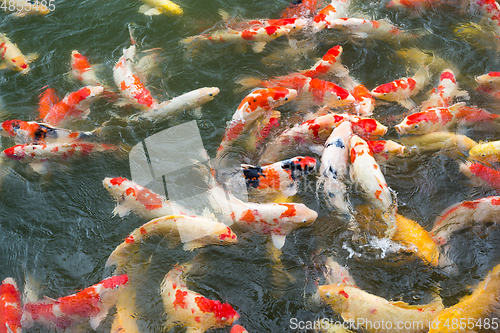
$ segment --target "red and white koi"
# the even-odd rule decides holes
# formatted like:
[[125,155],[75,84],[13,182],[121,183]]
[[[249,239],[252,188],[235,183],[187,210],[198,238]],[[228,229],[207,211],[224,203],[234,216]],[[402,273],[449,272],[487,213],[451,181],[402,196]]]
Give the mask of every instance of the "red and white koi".
[[282,132],[279,137],[274,140],[272,145],[268,146],[261,156],[261,163],[274,163],[275,159],[284,157],[282,155],[287,149],[299,146],[321,154],[324,144],[334,129],[344,121],[350,121],[352,125],[352,132],[362,137],[375,138],[384,135],[387,131],[387,127],[383,125],[374,119],[345,114],[334,114],[328,113],[328,114],[311,119],[304,122]]
[[475,163],[468,162],[460,164],[459,170],[465,175],[472,180],[473,185],[477,186],[486,185],[498,191],[500,190],[500,172],[495,168],[489,167],[484,165],[480,163]]
[[415,104],[411,98],[419,93],[423,89],[427,82],[428,76],[428,71],[426,66],[422,66],[415,74],[413,77],[406,78],[406,77],[395,80],[378,86],[371,91],[372,96],[381,99],[389,101],[397,102],[406,108],[411,109],[415,107]]
[[321,164],[319,172],[320,175],[317,184],[317,191],[322,188],[325,195],[326,202],[329,206],[334,208],[341,214],[349,214],[352,207],[346,200],[346,195],[347,191],[345,182],[348,178],[348,162],[349,154],[348,150],[350,137],[352,136],[351,122],[344,121],[334,129],[325,144],[321,159]]
[[320,5],[318,0],[303,0],[299,1],[292,1],[286,9],[282,11],[280,15],[280,19],[291,18],[313,18],[316,14],[319,9]]
[[475,4],[491,22],[494,27],[496,37],[498,42],[500,42],[500,4],[493,0],[474,0],[470,2],[475,3]]
[[162,282],[161,287],[161,295],[163,300],[164,308],[167,315],[167,321],[165,325],[167,331],[177,324],[187,328],[187,332],[204,332],[212,328],[218,328],[232,325],[234,321],[238,319],[239,315],[230,304],[221,302],[217,300],[211,300],[189,289],[187,286],[183,276],[186,272],[186,268],[176,264],[165,277]]
[[5,278],[0,286],[0,333],[22,333],[21,319],[22,315],[21,296],[15,280],[11,278]]
[[223,138],[217,152],[217,156],[220,157],[233,142],[258,118],[264,115],[268,114],[270,115],[273,108],[280,106],[294,99],[297,95],[297,91],[293,89],[289,89],[282,87],[274,87],[255,90],[246,96],[241,102],[232,118],[228,124]]
[[391,159],[395,157],[403,157],[405,152],[405,146],[402,145],[394,141],[390,140],[368,140],[367,143],[377,163],[381,163],[386,162]]
[[353,278],[350,274],[346,266],[342,266],[331,257],[327,257],[324,264],[324,269],[323,274],[327,283],[330,284],[338,284],[356,286],[355,280]]
[[103,85],[97,77],[96,72],[93,66],[89,63],[88,59],[76,50],[73,50],[71,56],[71,75],[78,81],[85,85],[93,85],[91,86],[99,85]]
[[324,28],[338,30],[349,36],[353,36],[357,38],[367,38],[367,37],[379,39],[387,41],[401,40],[401,38],[409,39],[412,36],[392,24],[388,19],[376,20],[369,20],[358,18],[349,18],[343,17],[331,21]]
[[125,274],[108,278],[95,285],[84,289],[78,293],[63,297],[56,300],[47,297],[43,300],[31,303],[25,303],[24,310],[21,322],[24,328],[30,328],[36,323],[40,324],[49,328],[61,330],[66,329],[76,323],[89,322],[94,331],[107,315],[110,308],[114,306],[123,286],[128,283],[128,276]]
[[365,140],[354,134],[350,140],[350,174],[351,180],[360,186],[370,203],[376,207],[381,209],[384,215],[383,218],[387,226],[386,234],[387,238],[391,238],[396,230],[395,213],[396,209],[391,192],[382,173],[378,164],[374,158],[370,148]]
[[50,88],[46,88],[39,96],[39,105],[38,109],[39,119],[44,119],[50,111],[53,106],[60,101],[60,100],[56,93],[54,89]]
[[43,119],[43,122],[55,126],[60,126],[73,119],[85,119],[90,112],[90,104],[99,98],[103,91],[104,90],[102,86],[87,86],[65,96],[62,100],[54,104]]
[[322,30],[331,24],[331,22],[338,18],[343,17],[347,14],[348,7],[350,6],[350,0],[332,0],[331,3],[324,8],[319,11],[313,20],[313,28],[317,30]]
[[135,230],[126,237],[125,241],[118,246],[111,254],[106,262],[106,266],[115,265],[119,267],[123,266],[130,254],[135,252],[134,250],[139,244],[144,242],[152,236],[168,236],[171,240],[175,241],[179,239],[184,242],[184,250],[191,250],[211,244],[216,245],[231,245],[237,243],[237,237],[232,230],[223,223],[207,218],[196,216],[172,215],[167,215],[151,220]]
[[476,90],[493,98],[500,99],[500,72],[494,71],[495,72],[490,72],[486,74],[478,76],[475,79],[478,84]]
[[342,46],[336,45],[328,50],[326,54],[319,60],[309,69],[299,73],[304,76],[312,78],[318,78],[326,75],[330,73],[343,73],[348,70],[341,64],[340,59],[343,52]]
[[472,226],[479,223],[500,223],[500,197],[496,196],[491,196],[485,198],[469,201],[463,201],[446,208],[436,219],[430,234],[431,238],[440,246],[446,245],[452,233]]
[[442,72],[440,76],[440,80],[437,87],[433,88],[431,92],[430,96],[428,100],[421,103],[420,108],[423,111],[430,108],[437,107],[447,107],[451,106],[452,101],[457,97],[461,97],[465,99],[469,99],[469,95],[467,91],[459,89],[453,71],[449,69],[447,69]]
[[266,193],[281,193],[286,196],[294,196],[297,192],[298,180],[314,171],[316,167],[316,159],[307,156],[305,157],[300,156],[290,159],[281,161],[261,167],[243,164],[242,168],[248,190],[254,189]]
[[10,39],[4,34],[0,33],[0,56],[2,61],[4,62],[0,68],[6,68],[10,70],[17,71],[21,72],[23,74],[27,74],[30,69],[29,64],[30,60],[34,60],[36,57],[36,55],[31,55],[27,57],[23,55],[23,54],[17,46],[17,45],[10,41]]
[[36,122],[28,122],[20,120],[6,120],[1,125],[1,136],[10,137],[14,139],[17,144],[45,144],[51,142],[70,142],[78,140],[82,140],[90,138],[95,135],[91,132],[73,132],[65,129],[57,128],[49,125]]
[[356,101],[355,106],[356,111],[358,116],[368,117],[372,115],[375,108],[375,103],[376,103],[375,99],[371,94],[369,90],[362,84],[358,84],[352,89],[351,93]]
[[114,216],[117,214],[121,217],[128,215],[131,212],[142,218],[150,220],[164,216],[177,214],[184,215],[193,215],[189,211],[178,205],[168,200],[164,197],[134,182],[122,177],[106,178],[103,181],[103,186],[118,203],[113,211]]

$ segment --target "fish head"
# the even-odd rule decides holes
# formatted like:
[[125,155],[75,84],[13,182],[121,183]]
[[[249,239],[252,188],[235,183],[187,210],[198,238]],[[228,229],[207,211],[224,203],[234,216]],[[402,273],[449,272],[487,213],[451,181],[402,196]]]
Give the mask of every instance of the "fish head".
[[174,15],[179,15],[177,16],[183,15],[183,9],[178,5],[169,0],[158,0],[154,2],[158,5],[159,9],[162,13],[166,13]]
[[206,87],[200,89],[200,101],[201,103],[205,103],[210,101],[214,99],[216,95],[220,92],[220,89],[216,87]]
[[103,180],[103,184],[104,188],[108,191],[113,198],[118,199],[121,197],[128,187],[130,187],[130,181],[127,179],[122,177],[118,177],[112,178],[108,177]]
[[333,83],[327,81],[323,103],[323,104],[330,107],[334,107],[343,106],[349,104],[357,102],[354,97],[348,90],[337,85]]
[[318,287],[318,293],[321,299],[326,303],[331,306],[333,310],[340,311],[343,307],[343,303],[349,298],[349,294],[347,293],[345,289],[351,289],[353,288],[344,285],[338,284],[331,284],[329,285],[323,285]]
[[432,109],[428,109],[427,111],[415,113],[408,116],[399,124],[395,126],[396,131],[400,134],[423,134],[427,133],[432,132],[434,127],[436,126],[435,113],[433,113]]
[[16,120],[7,120],[2,123],[1,132],[2,135],[5,136],[15,137],[17,134],[18,129],[20,128],[23,121],[15,119]]
[[324,8],[319,11],[317,15],[313,18],[313,27],[317,30],[321,30],[325,28],[326,26],[330,24],[329,20],[329,16],[336,13],[337,12],[335,8],[332,4],[330,4]]
[[291,159],[286,160],[281,162],[281,168],[286,171],[290,171],[290,175],[294,180],[298,178],[302,177],[313,172],[316,168],[316,159],[308,156],[304,157],[302,156],[298,156]]
[[500,83],[500,72],[489,72],[489,73],[482,75],[478,76],[475,78],[476,82],[480,84],[482,86],[487,86],[496,85]]
[[280,215],[280,220],[285,228],[285,230],[287,225],[290,230],[301,227],[307,226],[313,223],[316,219],[318,215],[317,212],[309,208],[303,204],[297,203],[278,203],[277,205],[285,207],[287,209]]
[[231,228],[227,227],[223,228],[221,228],[216,231],[213,233],[205,237],[204,240],[207,244],[222,245],[229,245],[236,244],[238,241],[237,235],[233,232]]
[[81,54],[76,50],[73,50],[71,56],[71,64],[73,69],[78,71],[82,73],[89,70],[90,69],[90,65],[86,57]]
[[371,91],[370,94],[375,97],[381,99],[391,101],[396,101],[400,98],[399,93],[400,89],[397,84],[394,84],[394,82],[390,82],[378,86]]
[[[107,313],[108,310],[115,305],[123,289],[128,282],[129,279],[127,274],[123,274],[119,275],[113,276],[103,280],[96,286],[96,291],[99,295],[99,299],[101,303],[101,312]],[[95,318],[91,318],[91,326],[98,325],[103,318],[100,318],[98,314]]]
[[323,56],[322,60],[326,61],[330,63],[334,63],[340,60],[339,59],[339,58],[343,52],[343,49],[341,45],[336,45],[328,50],[326,54]]
[[89,97],[97,97],[103,93],[104,89],[102,86],[88,86],[87,89],[89,89],[89,93],[90,93]]
[[16,71],[20,71],[23,74],[25,74],[30,70],[28,62],[25,57],[21,55],[22,56],[18,56],[11,59],[11,66],[12,64],[14,70]]
[[498,156],[498,150],[490,143],[480,143],[473,146],[469,151],[469,159],[475,161],[486,162],[484,163],[496,162],[498,159],[497,154]]
[[351,120],[353,132],[363,137],[379,137],[385,135],[389,129],[387,127],[376,120],[372,118],[365,117],[351,116]]
[[20,160],[24,158],[26,156],[25,145],[16,145],[6,149],[2,152],[2,156],[13,160]]

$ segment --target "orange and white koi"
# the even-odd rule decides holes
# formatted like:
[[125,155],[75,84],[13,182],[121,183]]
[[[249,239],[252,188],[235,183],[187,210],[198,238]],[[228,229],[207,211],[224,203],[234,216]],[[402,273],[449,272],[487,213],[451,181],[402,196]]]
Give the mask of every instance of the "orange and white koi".
[[1,125],[1,135],[4,136],[13,138],[17,144],[45,144],[51,142],[70,142],[78,140],[84,140],[93,137],[95,133],[89,132],[73,132],[65,129],[57,128],[49,125],[36,122],[29,122],[15,119],[17,120],[10,120],[4,121]]
[[281,193],[286,196],[294,196],[297,192],[298,180],[314,171],[316,167],[316,159],[311,157],[296,156],[296,157],[260,167],[244,164],[242,165],[243,173],[246,183],[247,189],[256,189],[261,192]]
[[111,254],[106,262],[106,266],[115,265],[119,267],[125,264],[127,258],[137,248],[139,244],[145,241],[152,236],[167,236],[175,241],[179,239],[185,241],[183,248],[186,250],[190,250],[211,244],[216,245],[229,245],[237,243],[238,239],[232,230],[223,223],[207,218],[196,216],[174,215],[168,215],[151,220],[135,230],[126,237],[125,241],[118,246]]
[[[322,300],[328,304],[335,312],[339,313],[345,321],[350,321],[355,322],[368,332],[398,333],[402,331],[396,327],[396,323],[400,322],[403,318],[417,325],[403,330],[407,333],[416,333],[425,332],[429,327],[432,321],[444,308],[440,298],[427,305],[410,305],[404,302],[391,302],[381,297],[368,293],[357,287],[348,285],[331,284],[319,286],[318,292]],[[391,323],[394,325],[387,325],[384,330],[376,329],[374,325],[363,325],[369,321],[370,323],[379,322]]]
[[498,295],[500,292],[500,265],[496,265],[487,275],[484,280],[479,283],[474,289],[471,295],[461,298],[459,302],[452,306],[444,309],[435,317],[428,332],[431,333],[448,333],[457,332],[458,330],[448,326],[446,323],[457,322],[466,322],[481,323],[483,319],[486,322],[490,322],[485,320],[492,314],[497,313],[498,309]]
[[0,332],[5,333],[22,333],[21,319],[22,315],[21,296],[15,280],[11,278],[5,278],[0,286]]
[[38,109],[39,119],[44,119],[50,111],[53,106],[60,101],[60,100],[56,93],[54,89],[50,88],[46,88],[39,96],[39,105]]
[[139,12],[149,16],[156,15],[166,14],[171,15],[176,15],[178,16],[183,15],[183,9],[177,4],[169,0],[142,0],[144,4],[140,7]]
[[179,265],[175,265],[164,278],[161,285],[161,294],[163,301],[165,311],[167,315],[167,321],[164,327],[168,330],[177,324],[187,328],[187,332],[198,333],[204,332],[212,328],[218,328],[232,325],[234,321],[238,319],[239,315],[230,304],[221,302],[217,300],[211,300],[189,289],[187,286],[183,276],[186,272],[186,268]]
[[365,86],[361,84],[357,84],[351,91],[351,93],[355,100],[356,101],[355,106],[356,111],[358,116],[368,117],[372,115],[375,108],[376,103],[375,99],[370,92]]
[[390,140],[368,140],[367,143],[377,163],[381,163],[386,162],[391,159],[395,157],[403,157],[405,152],[405,146],[402,145],[394,141]]
[[[12,0],[1,6],[6,11],[11,11],[16,13],[11,14],[16,17],[24,17],[30,15],[46,15],[50,12],[49,8],[46,3],[45,6],[39,2],[34,3],[30,1],[26,0]],[[15,10],[11,10],[12,7]]]
[[290,3],[288,7],[282,11],[280,15],[280,19],[299,17],[302,18],[313,18],[316,14],[320,7],[320,4],[318,0],[295,0]]
[[475,161],[487,163],[496,163],[500,161],[500,141],[493,141],[489,142],[481,142],[476,145],[469,150],[469,159]]
[[55,126],[60,126],[73,119],[85,119],[90,112],[90,104],[99,98],[103,91],[103,86],[87,86],[65,96],[62,100],[54,104],[43,119],[43,122]]
[[85,85],[103,85],[97,77],[95,70],[91,64],[89,63],[88,59],[76,50],[73,50],[71,56],[71,74],[74,78],[80,82]]
[[450,69],[445,69],[441,74],[438,86],[432,89],[429,99],[420,104],[420,109],[423,111],[430,108],[437,107],[447,107],[451,106],[452,101],[457,97],[461,97],[465,99],[469,99],[469,95],[467,91],[459,89],[453,71]]
[[500,99],[500,72],[497,71],[493,71],[486,74],[478,76],[475,79],[478,84],[476,90],[484,94],[497,99]]
[[192,215],[189,211],[178,205],[169,201],[164,197],[134,182],[122,177],[106,178],[103,181],[103,186],[118,203],[113,211],[114,215],[118,214],[121,217],[128,215],[131,212],[142,218],[150,220],[168,215],[174,215],[174,212],[183,215]]
[[384,135],[387,131],[387,127],[383,125],[374,119],[355,116],[347,114],[334,114],[328,113],[328,114],[311,119],[304,122],[284,131],[274,140],[273,144],[268,146],[261,156],[261,163],[274,163],[276,158],[281,158],[281,156],[287,149],[299,146],[321,154],[324,145],[327,139],[331,134],[334,128],[341,124],[342,122],[347,120],[351,122],[353,133],[363,137],[374,138]]
[[220,157],[231,144],[258,118],[266,114],[271,114],[271,110],[276,107],[280,106],[294,99],[297,95],[297,91],[293,89],[289,89],[282,87],[274,87],[255,90],[246,96],[241,102],[232,118],[228,124],[223,138],[217,152],[217,156]]
[[484,165],[480,163],[475,163],[468,162],[460,164],[459,170],[465,175],[470,178],[474,186],[486,185],[498,191],[500,190],[500,171],[495,168],[489,167]]
[[29,65],[30,59],[32,60],[36,58],[36,55],[32,55],[27,57],[23,55],[23,54],[17,46],[17,45],[10,41],[10,39],[4,34],[0,33],[0,57],[3,63],[1,68],[6,68],[15,71],[19,71],[23,74],[27,74],[30,69]]
[[351,208],[345,197],[347,192],[345,182],[348,178],[348,162],[349,154],[348,150],[350,137],[352,136],[351,122],[344,121],[334,129],[325,144],[321,159],[321,164],[319,172],[320,175],[317,184],[317,191],[322,188],[325,195],[326,202],[329,206],[334,208],[341,214],[349,214]]
[[43,300],[25,304],[21,322],[24,328],[31,328],[35,322],[52,329],[64,330],[76,323],[89,322],[94,331],[99,326],[101,322],[107,315],[110,308],[114,306],[123,286],[128,283],[128,276],[125,274],[108,278],[95,285],[84,289],[78,293],[63,297],[56,300],[47,297]]
[[381,209],[384,215],[383,219],[387,226],[386,234],[387,238],[391,238],[396,229],[395,214],[396,207],[390,190],[382,173],[378,164],[373,157],[373,155],[366,141],[354,134],[350,139],[349,154],[351,163],[350,168],[350,179],[360,186],[368,200],[376,207]]
[[331,24],[331,22],[338,18],[343,17],[347,14],[348,7],[350,6],[350,0],[332,0],[331,3],[324,8],[320,10],[317,14],[313,19],[313,28],[316,30],[322,30]]
[[343,52],[343,46],[337,45],[328,50],[323,57],[314,64],[310,69],[299,72],[304,76],[312,78],[318,78],[322,76],[326,75],[330,73],[345,72],[346,68],[340,63],[340,58]]
[[371,91],[372,95],[377,98],[389,101],[397,102],[406,108],[411,109],[415,107],[415,104],[411,98],[419,93],[427,83],[428,75],[428,71],[426,66],[422,66],[415,74],[413,77],[406,78],[406,77],[395,80],[378,86]]
[[500,223],[500,197],[496,196],[491,196],[485,198],[469,201],[463,201],[446,208],[436,219],[430,234],[431,238],[440,246],[447,244],[451,234],[454,232],[473,226],[475,224],[484,222],[495,223]]

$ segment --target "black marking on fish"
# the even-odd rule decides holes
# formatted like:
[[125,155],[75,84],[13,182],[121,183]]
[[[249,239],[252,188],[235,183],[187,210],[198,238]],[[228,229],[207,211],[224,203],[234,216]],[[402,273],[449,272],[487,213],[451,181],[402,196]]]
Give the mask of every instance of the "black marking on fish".
[[244,166],[243,169],[243,173],[246,183],[247,188],[253,187],[254,188],[258,188],[260,184],[260,177],[264,177],[264,173],[261,167],[251,166]]

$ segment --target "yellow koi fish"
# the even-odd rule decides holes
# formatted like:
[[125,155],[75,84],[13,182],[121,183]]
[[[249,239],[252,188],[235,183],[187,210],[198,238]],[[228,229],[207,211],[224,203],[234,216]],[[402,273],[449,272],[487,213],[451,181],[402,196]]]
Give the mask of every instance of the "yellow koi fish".
[[23,54],[17,46],[17,45],[10,41],[10,39],[4,34],[0,33],[0,57],[3,62],[0,69],[5,68],[15,71],[19,71],[23,74],[28,73],[29,69],[29,62],[36,59],[37,55],[33,54],[27,57],[23,55]]
[[140,7],[139,12],[149,16],[156,15],[166,14],[171,15],[177,15],[179,16],[183,14],[183,10],[180,6],[169,0],[142,0],[145,4]]

